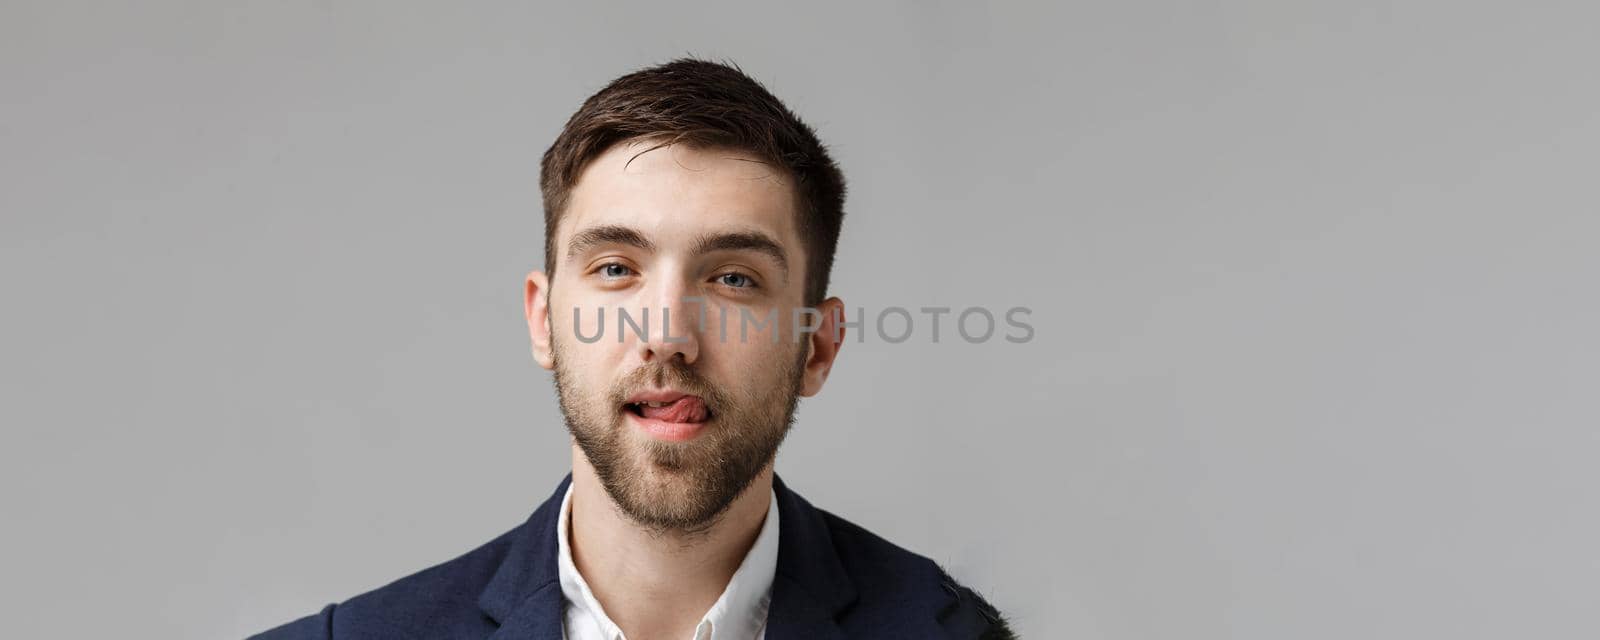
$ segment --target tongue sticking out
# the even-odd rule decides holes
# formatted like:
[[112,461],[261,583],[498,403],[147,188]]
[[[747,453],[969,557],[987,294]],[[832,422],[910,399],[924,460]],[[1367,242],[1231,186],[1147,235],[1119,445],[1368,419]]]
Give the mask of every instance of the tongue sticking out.
[[640,413],[643,417],[674,423],[697,423],[705,421],[707,415],[707,411],[703,401],[699,398],[694,396],[684,396],[669,404],[659,407],[653,407],[646,404],[638,404]]

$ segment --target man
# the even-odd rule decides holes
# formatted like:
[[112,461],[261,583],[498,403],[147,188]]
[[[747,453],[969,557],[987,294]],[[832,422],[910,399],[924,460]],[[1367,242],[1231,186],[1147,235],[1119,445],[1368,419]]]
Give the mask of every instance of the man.
[[584,640],[774,640],[836,638],[1013,638],[1001,616],[974,592],[954,581],[937,565],[809,504],[775,476],[773,459],[791,424],[798,397],[818,394],[843,343],[842,301],[825,295],[843,213],[845,179],[813,132],[763,87],[734,67],[686,58],[620,77],[584,103],[542,159],[541,184],[545,205],[545,266],[527,276],[524,297],[534,359],[553,372],[558,397],[572,440],[572,472],[526,523],[470,553],[263,634],[265,638],[536,638]]

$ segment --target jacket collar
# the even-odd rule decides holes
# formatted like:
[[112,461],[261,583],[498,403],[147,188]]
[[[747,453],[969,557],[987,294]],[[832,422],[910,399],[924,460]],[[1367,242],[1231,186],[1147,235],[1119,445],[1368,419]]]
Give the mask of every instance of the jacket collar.
[[[773,487],[779,507],[779,555],[765,638],[772,640],[844,638],[844,632],[836,625],[836,615],[855,600],[858,594],[837,554],[823,514],[787,487],[775,473]],[[482,611],[502,626],[491,638],[530,638],[538,640],[561,640],[564,606],[558,573],[558,548],[556,526],[563,497],[572,480],[570,472],[514,536],[506,554],[477,601]]]
[[836,624],[836,616],[857,598],[856,589],[838,556],[823,514],[802,497],[792,491],[774,474],[774,486],[780,514],[779,556],[766,635],[766,640],[821,639],[845,638],[845,634]]
[[558,485],[552,496],[536,509],[530,518],[515,534],[507,553],[478,600],[479,607],[501,627],[491,638],[528,638],[538,640],[562,640],[563,600],[558,578],[558,545],[556,528],[562,499],[571,481],[569,472]]

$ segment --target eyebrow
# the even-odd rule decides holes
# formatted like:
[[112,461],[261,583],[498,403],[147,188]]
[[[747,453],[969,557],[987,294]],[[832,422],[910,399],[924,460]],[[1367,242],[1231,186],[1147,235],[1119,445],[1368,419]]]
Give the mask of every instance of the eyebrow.
[[701,235],[697,238],[692,251],[697,255],[718,251],[751,251],[767,255],[775,261],[783,272],[787,275],[788,265],[786,254],[780,244],[765,233],[751,231]]
[[655,252],[655,245],[636,230],[616,225],[607,225],[586,229],[574,235],[568,245],[568,261],[573,260],[585,251],[601,245],[616,244],[632,246],[648,252]]

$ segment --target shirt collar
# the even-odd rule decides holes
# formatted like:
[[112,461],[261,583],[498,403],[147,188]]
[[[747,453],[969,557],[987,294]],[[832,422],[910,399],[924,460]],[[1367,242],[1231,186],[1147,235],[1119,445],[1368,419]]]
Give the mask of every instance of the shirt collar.
[[[720,596],[702,618],[695,632],[695,639],[720,640],[744,640],[756,637],[765,627],[777,565],[779,545],[779,513],[776,493],[774,489],[770,494],[768,511],[755,541]],[[595,623],[606,638],[623,638],[621,631],[606,615],[573,561],[569,541],[569,518],[572,489],[570,483],[562,499],[557,523],[558,567],[560,586],[568,607],[574,607]]]

